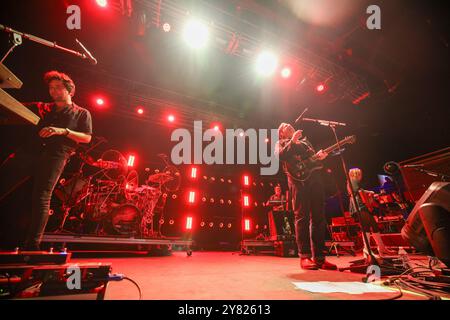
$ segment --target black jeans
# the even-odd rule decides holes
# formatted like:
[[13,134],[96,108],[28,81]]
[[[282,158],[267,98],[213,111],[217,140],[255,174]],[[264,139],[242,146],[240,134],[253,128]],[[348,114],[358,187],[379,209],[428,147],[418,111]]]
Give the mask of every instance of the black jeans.
[[296,239],[300,258],[312,258],[319,261],[324,260],[325,241],[326,229],[326,218],[324,212],[324,205],[325,197],[321,171],[316,171],[304,182],[298,182],[288,177],[289,190],[292,198],[292,205],[295,217],[295,225]]
[[[25,152],[19,152],[13,157],[4,162],[0,168],[0,202],[4,199],[19,186],[30,178],[33,180],[33,190],[30,198],[32,209],[29,217],[27,238],[25,240],[24,247],[31,249],[38,249],[49,218],[50,202],[53,191],[63,171],[69,156],[68,153],[61,151],[45,151],[37,155],[32,154]],[[12,213],[2,213],[6,215]]]

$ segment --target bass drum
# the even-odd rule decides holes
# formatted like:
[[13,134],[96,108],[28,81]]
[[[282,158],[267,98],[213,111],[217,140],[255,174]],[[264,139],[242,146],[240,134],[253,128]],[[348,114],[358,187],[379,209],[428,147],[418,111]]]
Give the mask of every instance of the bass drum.
[[142,216],[141,211],[135,206],[131,204],[123,204],[113,209],[111,213],[111,221],[112,232],[119,235],[136,236],[140,236],[140,224]]

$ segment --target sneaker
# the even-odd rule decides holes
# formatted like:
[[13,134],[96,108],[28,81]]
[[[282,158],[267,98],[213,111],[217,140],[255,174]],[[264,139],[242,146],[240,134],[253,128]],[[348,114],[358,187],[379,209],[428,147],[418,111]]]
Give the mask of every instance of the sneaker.
[[318,266],[317,265],[314,261],[309,258],[301,258],[300,261],[300,265],[303,270],[318,270]]
[[325,270],[337,270],[337,266],[336,265],[329,262],[324,259],[325,260],[315,261],[315,263],[318,267],[319,268]]

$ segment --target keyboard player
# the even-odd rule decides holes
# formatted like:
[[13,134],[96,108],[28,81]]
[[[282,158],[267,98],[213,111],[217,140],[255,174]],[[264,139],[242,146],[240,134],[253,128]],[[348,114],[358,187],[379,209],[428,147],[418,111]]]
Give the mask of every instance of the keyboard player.
[[282,186],[278,185],[274,188],[275,193],[270,197],[266,204],[267,207],[272,207],[272,211],[285,211],[285,207],[286,199],[284,195],[282,193],[281,187]]
[[[8,195],[24,182],[31,178],[33,182],[33,190],[30,198],[32,208],[28,222],[29,229],[25,242],[21,239],[13,239],[23,250],[39,250],[40,243],[49,217],[50,203],[51,197],[56,184],[60,177],[69,158],[79,143],[90,143],[92,132],[92,124],[91,115],[89,111],[76,105],[72,99],[75,92],[75,85],[72,79],[65,74],[57,71],[49,71],[44,76],[44,80],[48,87],[49,93],[53,101],[52,103],[38,103],[26,104],[28,108],[41,117],[34,134],[28,138],[27,142],[6,159],[0,166],[0,202],[6,199]],[[11,213],[1,212],[2,215]]]

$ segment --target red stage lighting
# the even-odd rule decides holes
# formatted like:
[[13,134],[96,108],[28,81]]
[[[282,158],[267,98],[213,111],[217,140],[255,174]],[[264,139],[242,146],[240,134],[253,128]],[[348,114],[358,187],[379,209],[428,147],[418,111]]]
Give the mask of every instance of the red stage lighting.
[[99,106],[103,106],[105,103],[104,99],[102,98],[98,98],[95,100],[97,105]]
[[319,84],[318,86],[317,84],[316,91],[319,93],[323,93],[325,92],[327,88],[326,88],[325,84]]
[[249,207],[250,205],[250,199],[248,195],[244,195],[243,198],[243,206],[245,207]]
[[137,113],[141,115],[144,113],[144,109],[140,107],[137,109]]
[[285,79],[290,78],[290,77],[292,74],[292,70],[288,67],[284,67],[281,71],[281,77]]
[[175,120],[175,116],[173,115],[169,115],[167,119],[168,119],[169,122],[174,122]]
[[244,186],[249,186],[250,184],[250,177],[248,175],[244,175],[243,178],[243,182]]
[[189,194],[188,202],[193,204],[194,203],[195,203],[196,192],[194,191],[190,191]]
[[192,217],[188,216],[190,217],[187,217],[186,222],[186,230],[192,230],[192,224],[193,220]]
[[244,219],[244,230],[246,231],[250,231],[251,229],[251,223],[250,219]]
[[106,8],[108,4],[108,1],[106,0],[96,0],[97,5],[103,8]]
[[133,155],[129,155],[128,160],[128,164],[127,162],[128,167],[133,167],[135,162],[135,156]]
[[192,167],[191,170],[191,177],[192,179],[196,179],[197,177],[197,169],[196,167]]

